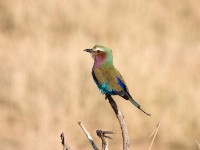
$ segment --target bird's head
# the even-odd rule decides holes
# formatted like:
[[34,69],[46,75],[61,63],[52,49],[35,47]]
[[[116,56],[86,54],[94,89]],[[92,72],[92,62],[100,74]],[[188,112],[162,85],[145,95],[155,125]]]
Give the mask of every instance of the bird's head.
[[107,66],[112,65],[113,65],[113,61],[112,50],[104,46],[100,45],[96,45],[92,48],[91,49],[87,49],[83,50],[85,51],[91,54],[91,55],[94,60],[94,62],[98,64],[98,66],[103,65]]

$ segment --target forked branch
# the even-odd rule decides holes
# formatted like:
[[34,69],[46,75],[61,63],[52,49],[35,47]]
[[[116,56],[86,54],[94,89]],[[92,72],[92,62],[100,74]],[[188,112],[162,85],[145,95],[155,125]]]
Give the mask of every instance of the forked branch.
[[98,137],[101,138],[102,142],[102,150],[108,150],[108,143],[107,139],[113,139],[111,137],[106,134],[115,134],[115,133],[111,131],[107,131],[97,130],[96,132]]

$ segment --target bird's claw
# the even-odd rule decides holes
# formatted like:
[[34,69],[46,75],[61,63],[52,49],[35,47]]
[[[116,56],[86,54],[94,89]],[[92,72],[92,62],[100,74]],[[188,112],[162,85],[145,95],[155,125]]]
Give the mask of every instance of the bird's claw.
[[105,95],[105,100],[107,100],[109,96],[106,94]]
[[107,94],[105,94],[105,101],[106,99],[110,100],[112,98],[111,95]]

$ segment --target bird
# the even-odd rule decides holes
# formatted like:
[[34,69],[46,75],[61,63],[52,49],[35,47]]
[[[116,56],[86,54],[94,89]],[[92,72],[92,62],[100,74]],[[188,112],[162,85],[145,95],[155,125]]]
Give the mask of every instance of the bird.
[[134,100],[130,94],[127,86],[122,76],[118,70],[114,67],[113,62],[113,57],[112,50],[109,48],[102,45],[96,45],[92,47],[94,48],[84,49],[84,51],[90,53],[94,61],[94,63],[92,69],[92,76],[99,90],[102,94],[105,94],[105,99],[113,95],[117,95],[125,99],[125,100],[129,100],[132,104],[144,113],[149,116],[151,115],[143,110],[139,104]]

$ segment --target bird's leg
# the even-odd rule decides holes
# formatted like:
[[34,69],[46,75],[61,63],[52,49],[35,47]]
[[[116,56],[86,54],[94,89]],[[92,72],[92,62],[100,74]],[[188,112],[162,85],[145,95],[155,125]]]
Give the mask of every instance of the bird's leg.
[[109,94],[105,94],[105,100],[106,100],[111,96]]
[[109,99],[108,98],[108,95],[106,93],[105,95],[105,100]]

